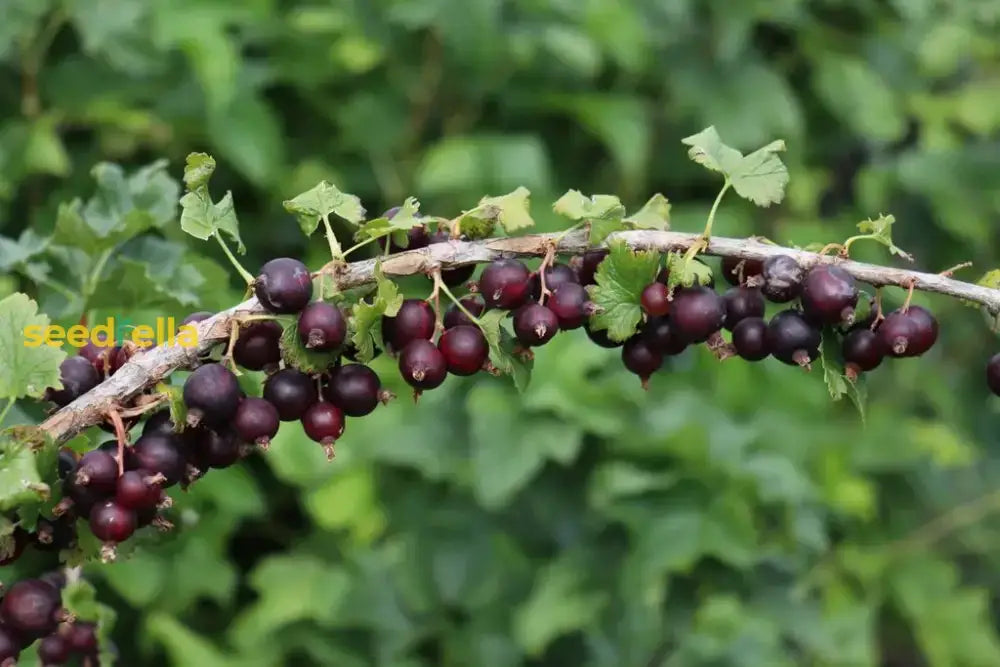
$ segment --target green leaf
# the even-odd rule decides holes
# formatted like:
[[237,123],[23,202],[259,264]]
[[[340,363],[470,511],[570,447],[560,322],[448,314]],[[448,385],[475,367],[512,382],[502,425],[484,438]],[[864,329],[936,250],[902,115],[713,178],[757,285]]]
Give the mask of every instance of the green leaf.
[[[19,398],[25,397],[40,398],[48,387],[61,388],[59,366],[67,354],[60,348],[47,345],[38,338],[38,345],[33,347],[35,337],[29,334],[37,333],[42,338],[50,322],[46,315],[38,313],[38,305],[23,293],[14,293],[0,301],[0,399]],[[27,327],[33,328],[26,333]]]
[[29,227],[24,230],[17,240],[0,237],[0,272],[12,272],[16,266],[27,264],[28,260],[42,254],[46,249],[49,243],[49,239],[38,235],[34,230]]
[[887,247],[891,254],[913,261],[913,256],[904,251],[895,245],[892,240],[891,230],[895,220],[893,215],[880,214],[879,218],[873,219],[868,219],[857,224],[857,226],[864,236],[859,238],[866,238],[871,239]]
[[310,350],[304,346],[298,334],[298,326],[296,321],[285,326],[279,342],[282,358],[286,364],[308,374],[316,374],[325,372],[336,364],[340,354],[340,350],[322,351]]
[[482,198],[477,207],[463,214],[458,220],[459,229],[471,239],[485,238],[492,234],[495,224],[498,223],[508,233],[535,225],[530,213],[530,191],[522,185],[508,194]]
[[216,161],[212,156],[205,153],[190,153],[187,157],[183,175],[183,179],[186,187],[189,191],[193,191],[207,187],[208,183],[216,168]]
[[227,192],[219,202],[213,202],[208,189],[208,183],[215,168],[215,160],[209,155],[202,153],[190,153],[187,158],[184,173],[184,179],[189,191],[181,198],[180,203],[182,209],[180,222],[182,230],[198,239],[206,240],[221,231],[226,233],[237,245],[237,251],[244,255],[246,251],[239,232],[239,224],[235,211],[231,192]]
[[590,226],[589,241],[590,245],[599,245],[612,233],[626,229],[623,219],[626,211],[618,197],[611,195],[594,195],[588,197],[575,190],[569,190],[553,204],[553,210],[558,214],[579,221],[588,220]]
[[307,236],[312,234],[318,226],[320,219],[334,213],[353,224],[357,224],[364,220],[365,211],[358,197],[342,192],[335,186],[323,180],[311,189],[283,202],[284,209],[296,216],[302,230]]
[[169,384],[165,382],[161,382],[156,385],[156,392],[167,395],[167,406],[175,431],[181,431],[185,428],[186,424],[187,407],[183,400],[183,392],[182,387]]
[[853,382],[846,377],[841,355],[841,345],[840,338],[832,328],[826,328],[823,333],[820,358],[823,368],[823,376],[831,397],[834,401],[838,401],[846,395],[858,409],[862,423],[867,419],[865,411],[867,399],[865,380],[863,376]]
[[696,258],[686,259],[683,253],[677,252],[671,252],[666,255],[666,267],[669,273],[668,286],[672,289],[676,286],[708,285],[712,284],[713,271],[709,266]]
[[786,166],[776,154],[785,150],[785,143],[780,140],[774,141],[745,156],[735,149],[724,144],[714,127],[710,127],[697,134],[684,138],[681,142],[689,146],[688,155],[695,162],[724,175],[727,181],[740,196],[751,201],[759,206],[766,207],[782,201],[789,178]]
[[600,264],[595,275],[596,285],[587,287],[591,300],[603,310],[590,318],[590,327],[595,330],[607,330],[610,339],[618,342],[625,341],[635,333],[642,317],[641,304],[641,291],[655,279],[659,268],[659,255],[653,251],[633,251],[621,240],[609,245],[609,254]]
[[671,206],[667,198],[656,192],[641,209],[624,219],[629,226],[636,229],[647,229],[670,230],[670,214]]
[[[37,503],[48,499],[49,488],[40,474],[36,458],[36,453],[52,447],[51,440],[37,428],[20,428],[16,427],[0,432],[0,511],[8,511],[22,505]],[[42,441],[37,442],[41,435]]]
[[351,320],[353,332],[351,339],[357,351],[357,358],[362,363],[368,363],[374,356],[376,346],[382,347],[382,335],[381,328],[383,315],[392,317],[396,315],[404,299],[395,283],[387,278],[382,271],[381,262],[376,262],[374,273],[377,289],[371,303],[362,300],[353,306]]
[[381,217],[362,223],[355,235],[355,240],[360,241],[370,238],[378,238],[398,232],[402,232],[400,240],[404,241],[401,245],[405,245],[405,234],[409,230],[424,223],[424,219],[418,215],[420,203],[414,198],[408,197],[393,218]]
[[695,162],[713,171],[721,173],[728,178],[731,173],[736,169],[743,157],[740,151],[725,145],[714,126],[710,126],[698,133],[682,139],[682,143],[689,146],[688,157]]
[[522,392],[526,390],[530,382],[533,360],[515,352],[518,347],[516,339],[501,324],[508,313],[502,310],[491,310],[480,316],[479,321],[490,350],[489,361],[499,373],[512,376],[516,388]]
[[589,228],[588,243],[592,246],[596,246],[602,244],[612,233],[625,230],[626,226],[622,219],[606,219],[596,218],[589,221]]

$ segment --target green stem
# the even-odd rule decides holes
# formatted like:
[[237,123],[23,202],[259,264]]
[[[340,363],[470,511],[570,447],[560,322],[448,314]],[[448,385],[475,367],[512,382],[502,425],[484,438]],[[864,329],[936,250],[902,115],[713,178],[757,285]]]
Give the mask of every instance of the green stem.
[[478,317],[472,314],[450,290],[440,278],[439,276],[436,276],[437,288],[445,294],[455,305],[463,313],[473,322],[478,326],[482,327],[481,322]]
[[558,245],[566,235],[578,229],[587,224],[587,220],[585,219],[579,221],[559,234],[553,241],[554,244]]
[[7,404],[1,412],[0,410],[0,424],[1,426],[6,416],[13,406],[15,402],[15,398],[11,397],[8,401]]
[[718,194],[709,213],[703,235],[706,240],[711,237],[714,220],[719,206],[725,194],[731,185],[731,182],[727,179]]
[[[355,251],[373,242],[382,237],[372,237],[360,242],[343,252],[343,257],[345,258]],[[385,246],[388,248],[390,244],[388,241]]]
[[218,230],[216,230],[213,234],[229,260],[248,285],[252,284],[255,280],[254,276],[247,271],[232,253],[222,238]]
[[64,296],[71,302],[75,301],[79,296],[68,287],[55,279],[46,277],[42,277],[37,280],[37,282],[50,288]]
[[337,260],[344,260],[344,254],[338,241],[337,240],[327,215],[321,216],[325,229],[325,231],[332,259]]

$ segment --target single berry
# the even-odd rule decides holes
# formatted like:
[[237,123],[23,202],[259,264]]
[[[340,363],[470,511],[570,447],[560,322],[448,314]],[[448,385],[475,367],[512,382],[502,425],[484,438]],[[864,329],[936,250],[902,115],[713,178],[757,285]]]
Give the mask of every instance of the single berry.
[[196,458],[201,469],[210,468],[221,469],[229,467],[241,459],[240,441],[236,434],[231,429],[227,428],[223,430],[209,429],[199,429],[195,437],[194,447],[196,452]]
[[[443,324],[446,330],[461,325],[474,325],[473,321],[456,305],[452,304],[445,313],[443,319]],[[485,306],[481,298],[477,295],[467,295],[458,300],[466,310],[474,316],[478,317],[484,312]]]
[[253,321],[246,328],[241,329],[233,349],[233,359],[239,365],[250,370],[260,371],[276,366],[282,357],[279,344],[283,331],[282,327],[276,322],[271,320]]
[[96,627],[93,623],[78,621],[71,626],[66,638],[72,651],[79,654],[88,654],[97,650],[98,646],[96,631]]
[[[545,268],[545,278],[546,288],[550,293],[555,291],[558,287],[564,284],[579,284],[576,272],[569,265],[558,263]],[[541,280],[538,272],[531,273],[531,299],[538,300],[541,296]]]
[[136,528],[136,516],[134,511],[123,506],[112,500],[108,500],[94,506],[89,515],[89,525],[92,532],[98,539],[104,542],[119,543],[128,539],[134,532]]
[[391,397],[391,394],[382,392],[380,379],[372,369],[362,364],[345,364],[332,370],[323,389],[324,398],[338,407],[348,416],[359,417],[369,414],[376,408],[380,400]]
[[732,342],[738,355],[745,360],[758,361],[767,357],[770,353],[767,341],[767,335],[768,325],[761,316],[753,316],[742,319],[733,329]]
[[123,507],[134,510],[155,507],[159,501],[162,488],[153,473],[143,469],[127,470],[118,480],[115,496],[116,503]]
[[210,425],[220,425],[230,421],[235,414],[240,400],[240,387],[234,374],[220,363],[209,363],[195,369],[185,382],[183,388],[183,399],[187,409],[187,421],[190,426],[197,426],[202,423]]
[[445,331],[441,336],[438,343],[438,348],[446,359],[448,371],[455,375],[462,376],[472,375],[479,371],[488,358],[490,349],[482,332],[478,327],[471,325],[461,325]]
[[665,316],[669,313],[671,304],[669,288],[664,284],[659,282],[653,282],[645,287],[641,294],[641,305],[646,314],[653,317]]
[[308,375],[292,368],[285,368],[268,377],[263,388],[263,398],[272,404],[277,410],[281,421],[294,421],[300,419],[307,409],[318,400],[318,393],[315,381]]
[[806,316],[821,324],[850,326],[853,322],[858,296],[858,291],[855,279],[839,266],[820,265],[811,269],[807,274],[802,285],[801,302]]
[[327,401],[321,401],[312,405],[302,417],[301,421],[305,432],[309,438],[323,445],[329,459],[333,459],[333,444],[342,434],[344,430],[344,415],[338,407]]
[[591,304],[585,288],[577,283],[566,283],[556,288],[546,302],[546,306],[556,315],[560,330],[570,330],[578,328],[585,323],[591,310]]
[[177,436],[161,434],[144,435],[136,441],[132,449],[132,465],[128,465],[128,469],[143,469],[154,475],[160,473],[165,479],[162,484],[163,489],[176,484],[182,480],[185,473],[187,462]]
[[598,249],[596,250],[588,250],[583,254],[580,267],[578,273],[580,284],[585,286],[595,284],[595,275],[599,265],[608,254],[608,250]]
[[986,368],[987,385],[993,394],[1000,396],[1000,353],[992,356],[988,362]]
[[38,579],[26,579],[13,584],[5,593],[0,608],[0,617],[6,627],[28,639],[36,639],[56,631],[61,603],[59,591],[51,585]]
[[403,301],[395,317],[383,317],[382,324],[383,340],[393,349],[397,351],[402,349],[412,340],[421,339],[430,340],[434,334],[436,323],[434,311],[426,301],[419,299],[408,299]]
[[513,323],[516,337],[523,345],[531,347],[544,345],[559,331],[558,319],[554,312],[545,306],[535,303],[530,303],[517,309],[514,314]]
[[398,362],[400,372],[404,380],[418,391],[433,389],[441,385],[445,380],[447,373],[447,361],[439,349],[430,341],[419,339],[410,342],[401,352]]
[[[721,265],[721,269],[723,277],[730,285],[737,286],[744,284],[751,278],[762,274],[763,270],[763,264],[762,260],[743,259],[736,257],[728,256],[723,258]],[[739,279],[742,275],[742,281]]]
[[920,356],[929,350],[937,340],[939,328],[936,318],[926,309],[918,305],[910,305],[904,315],[914,324],[914,337],[910,342],[907,356]]
[[308,304],[312,296],[313,290],[312,278],[308,269],[301,261],[290,258],[279,258],[266,262],[254,283],[254,291],[261,304],[270,312],[287,314],[298,312]]
[[512,310],[524,303],[530,292],[530,272],[522,262],[512,259],[493,260],[483,271],[479,280],[479,291],[482,296],[487,307]]
[[733,331],[738,323],[745,318],[752,317],[760,318],[764,316],[766,304],[760,289],[744,287],[732,287],[723,294],[723,300],[725,307],[725,315],[724,326],[728,331]]
[[761,272],[764,280],[762,291],[765,297],[774,303],[785,303],[793,300],[800,294],[804,273],[803,269],[792,257],[785,255],[777,255],[768,258],[763,263]]
[[347,330],[347,322],[341,310],[335,306],[324,302],[315,302],[308,305],[301,311],[298,321],[298,334],[301,341],[307,348],[319,350],[332,350],[340,347],[346,338]]
[[809,363],[819,357],[819,347],[821,343],[821,332],[816,328],[797,310],[789,309],[776,314],[768,323],[767,340],[767,346],[773,356],[787,364],[808,367]]
[[143,435],[155,433],[170,434],[174,432],[174,424],[170,416],[170,411],[165,409],[153,413],[145,422],[143,426]]
[[268,401],[262,398],[254,397],[249,397],[242,400],[233,419],[232,425],[242,441],[266,447],[279,430],[280,422],[278,410]]
[[642,327],[641,334],[653,347],[663,354],[671,356],[681,353],[688,345],[687,341],[673,333],[669,317],[664,317],[649,318]]
[[83,455],[78,463],[74,473],[76,483],[84,486],[88,486],[100,492],[109,493],[113,492],[117,482],[118,472],[117,462],[114,456],[105,451],[95,449]]
[[[476,268],[476,264],[470,264],[450,269],[442,270],[441,275],[442,281],[448,286],[458,286],[464,284],[471,278],[474,273]],[[452,240],[448,230],[440,229],[430,235],[430,243],[442,243]],[[463,235],[460,240],[464,240],[467,238]]]
[[190,314],[182,320],[181,325],[196,324],[208,319],[214,315],[214,313],[207,311],[198,311]]
[[661,367],[663,360],[662,354],[649,340],[642,336],[634,336],[625,343],[622,349],[622,359],[625,366],[629,371],[639,376],[642,382],[643,387],[646,388],[650,376]]
[[78,458],[75,452],[67,447],[64,447],[59,450],[57,461],[57,472],[59,479],[65,479],[71,472],[75,470],[77,466]]
[[62,636],[57,633],[43,638],[38,645],[37,654],[42,664],[47,667],[50,665],[61,665],[65,663],[69,660],[71,653],[68,643]]
[[868,329],[856,329],[845,335],[842,342],[842,354],[849,373],[855,376],[863,371],[869,371],[879,366],[885,356],[885,348],[881,343],[877,334]]
[[0,625],[0,663],[3,667],[14,666],[22,648],[21,640],[13,630]]
[[60,381],[62,385],[61,389],[48,388],[45,395],[47,399],[53,402],[60,407],[67,405],[97,385],[101,379],[97,370],[86,358],[79,356],[66,358],[60,365]]
[[679,289],[675,294],[670,316],[674,333],[691,343],[703,342],[722,327],[726,313],[724,301],[713,289],[704,285]]
[[623,342],[614,341],[610,338],[606,329],[596,330],[585,324],[584,327],[585,331],[592,342],[603,348],[616,348],[621,346],[625,343]]

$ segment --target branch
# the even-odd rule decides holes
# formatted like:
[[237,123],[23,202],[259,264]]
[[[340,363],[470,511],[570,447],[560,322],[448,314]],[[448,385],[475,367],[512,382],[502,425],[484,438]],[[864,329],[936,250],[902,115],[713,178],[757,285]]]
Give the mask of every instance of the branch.
[[[198,347],[162,346],[139,352],[107,380],[48,418],[41,426],[57,442],[65,441],[84,429],[100,422],[111,407],[124,404],[177,369],[192,366],[199,354],[228,339],[234,319],[265,312],[254,297],[198,324]],[[1000,313],[1000,291],[952,279],[945,276],[844,260],[837,257],[786,248],[750,239],[712,237],[704,254],[760,260],[783,254],[793,256],[804,269],[822,263],[835,263],[857,279],[877,287],[890,285],[910,287],[911,282],[916,290],[939,293],[981,304],[993,314]],[[381,261],[386,275],[430,274],[434,269],[484,263],[503,257],[544,256],[554,240],[558,239],[557,251],[561,254],[579,254],[589,249],[586,230],[566,234],[554,233],[466,242],[454,240],[392,255]],[[663,231],[639,230],[615,233],[611,238],[624,240],[632,248],[661,251],[684,251],[703,240],[702,235]],[[319,271],[333,278],[342,290],[373,282],[375,259],[345,264],[330,263]]]

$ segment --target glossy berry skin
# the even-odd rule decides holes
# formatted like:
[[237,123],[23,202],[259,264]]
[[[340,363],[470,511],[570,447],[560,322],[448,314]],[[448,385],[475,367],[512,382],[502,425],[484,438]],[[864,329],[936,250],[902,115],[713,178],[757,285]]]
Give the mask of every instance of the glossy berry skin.
[[[546,289],[551,293],[560,286],[567,283],[578,284],[578,278],[576,273],[569,265],[558,263],[545,268],[545,275]],[[538,272],[531,273],[531,299],[538,300],[541,296],[541,280]]]
[[1000,396],[1000,352],[991,357],[986,366],[986,374],[987,384],[991,392],[995,395]]
[[765,313],[766,304],[762,294],[758,288],[738,287],[732,287],[723,294],[723,300],[725,307],[724,327],[729,331],[733,331],[738,323],[742,320],[749,317],[762,318]]
[[70,473],[76,469],[78,459],[76,454],[69,448],[64,447],[59,450],[57,462],[57,473],[60,480],[65,479]]
[[232,425],[240,439],[245,442],[266,446],[276,434],[280,425],[278,410],[269,402],[263,398],[253,397],[247,397],[241,401],[233,420]]
[[73,475],[70,475],[67,479],[63,481],[63,495],[72,500],[74,513],[79,516],[86,516],[93,505],[107,497],[104,493],[76,483]]
[[21,648],[21,641],[14,631],[0,625],[0,664],[12,664],[6,661],[12,660],[16,661],[19,656]]
[[679,289],[675,294],[670,316],[674,333],[691,343],[702,342],[721,329],[726,315],[725,305],[721,297],[711,288],[702,286]]
[[856,329],[845,335],[842,344],[842,354],[846,364],[852,366],[855,374],[862,371],[869,371],[879,366],[884,358],[886,349],[880,341],[877,334],[868,329]]
[[88,360],[81,356],[67,357],[60,365],[60,380],[63,386],[61,390],[50,388],[46,390],[46,398],[60,407],[67,405],[83,394],[89,391],[99,383],[101,379],[98,372]]
[[556,315],[560,330],[572,330],[580,327],[587,321],[588,315],[589,296],[584,287],[575,283],[569,283],[558,286],[546,302],[546,306]]
[[240,441],[235,432],[227,428],[222,430],[210,429],[201,429],[197,436],[195,446],[197,450],[197,459],[202,469],[207,468],[224,469],[238,462],[241,458]]
[[669,317],[649,318],[642,328],[641,334],[652,346],[664,355],[672,356],[680,353],[686,349],[688,345],[687,341],[673,333]]
[[530,347],[543,345],[553,338],[559,329],[558,319],[554,312],[545,306],[535,303],[530,303],[515,310],[513,321],[515,336],[524,345]]
[[[449,286],[456,286],[464,284],[471,278],[474,273],[476,268],[475,264],[467,265],[450,269],[442,270],[441,275],[442,281]],[[430,235],[430,243],[442,243],[452,240],[448,230],[440,229]],[[467,239],[464,235],[459,240]]]
[[585,324],[584,328],[587,335],[590,340],[601,347],[610,349],[622,346],[624,342],[613,341],[608,335],[607,329],[595,330]]
[[118,543],[125,541],[133,534],[137,526],[137,521],[135,512],[118,504],[112,500],[108,500],[94,506],[90,513],[89,520],[90,529],[97,538],[105,542]]
[[145,422],[143,428],[143,435],[155,433],[170,434],[174,433],[174,425],[171,419],[169,410],[161,410],[152,414]]
[[143,469],[153,474],[160,473],[167,479],[162,483],[162,488],[166,488],[179,482],[184,478],[187,462],[177,437],[172,435],[156,434],[144,435],[136,441],[132,449],[132,459],[129,469]]
[[[443,319],[443,324],[446,330],[461,325],[473,325],[472,320],[453,303],[445,313]],[[476,317],[480,316],[485,310],[485,305],[482,300],[478,295],[468,295],[458,299],[463,307]]]
[[43,665],[47,666],[52,665],[60,665],[65,663],[69,660],[71,653],[68,643],[59,633],[47,636],[40,641],[37,651],[38,656]]
[[653,282],[645,287],[641,294],[641,306],[647,315],[655,317],[664,316],[669,313],[671,304],[669,290],[665,284],[658,282]]
[[276,408],[281,421],[294,421],[300,419],[312,404],[316,403],[318,399],[317,386],[313,379],[304,373],[292,368],[285,368],[268,377],[263,388],[263,398],[269,402]]
[[911,305],[906,312],[906,316],[914,325],[914,337],[907,352],[907,356],[919,356],[931,349],[937,340],[939,328],[936,318],[926,309],[918,305]]
[[241,330],[233,349],[233,357],[235,362],[244,368],[257,371],[265,370],[270,366],[276,366],[281,358],[279,342],[283,332],[282,328],[277,322],[269,320],[251,322],[247,327]]
[[530,294],[530,272],[522,262],[512,259],[493,260],[483,271],[478,284],[480,292],[488,308],[498,308],[512,310],[523,304]]
[[595,275],[598,268],[603,259],[608,255],[608,251],[603,249],[589,250],[582,255],[580,268],[578,272],[578,278],[581,285],[588,285],[595,284]]
[[938,325],[936,320],[926,309],[912,304],[907,310],[899,309],[887,315],[878,328],[877,333],[887,355],[895,357],[913,357],[920,356],[931,348],[936,341],[938,334]]
[[96,627],[93,623],[78,621],[71,626],[70,631],[66,634],[66,639],[72,651],[79,654],[87,654],[97,650],[98,646],[96,631]]
[[322,444],[330,444],[341,436],[344,430],[344,416],[341,410],[330,402],[321,401],[312,405],[303,416],[301,421],[305,432],[311,439]]
[[622,360],[627,369],[641,378],[644,386],[649,377],[662,366],[663,358],[662,354],[647,338],[640,336],[635,336],[625,342],[622,348]]
[[323,397],[341,409],[347,416],[360,417],[371,413],[377,406],[381,398],[381,383],[377,374],[365,364],[343,364],[332,370],[323,389]]
[[183,387],[183,399],[188,411],[188,422],[192,427],[203,423],[209,425],[222,425],[231,420],[235,414],[240,400],[240,387],[234,374],[222,364],[210,363],[199,367],[187,378]]
[[758,361],[767,357],[770,353],[767,341],[767,333],[768,327],[767,323],[761,316],[743,318],[733,329],[732,342],[739,356],[747,361]]
[[797,310],[789,309],[776,314],[768,324],[767,339],[767,344],[773,356],[786,364],[804,366],[818,357],[821,340],[821,332],[816,328]]
[[460,376],[470,376],[480,370],[488,358],[489,348],[486,340],[481,330],[473,325],[462,325],[445,331],[441,336],[438,343],[438,348],[445,357],[448,369],[452,374]]
[[[730,285],[737,286],[741,285],[740,278],[740,274],[742,271],[743,283],[755,276],[760,276],[763,271],[763,262],[759,260],[742,259],[737,257],[728,256],[723,258],[721,265],[722,276]],[[742,261],[742,268],[740,265]]]
[[78,463],[74,473],[76,483],[87,486],[99,492],[110,493],[114,491],[117,482],[118,468],[115,457],[105,451],[95,449],[83,455]]
[[802,307],[807,317],[821,324],[834,325],[850,325],[854,319],[854,311],[858,298],[858,291],[855,279],[840,267],[829,265],[821,265],[813,268],[807,273],[802,285],[801,298]]
[[124,472],[118,480],[115,495],[115,502],[125,508],[135,510],[155,507],[159,501],[161,494],[161,486],[150,481],[154,474],[144,469],[137,469]]
[[341,310],[334,305],[323,302],[315,302],[308,305],[301,311],[298,321],[298,335],[304,346],[310,349],[321,350],[332,350],[340,347],[346,338],[347,330],[347,322]]
[[422,339],[429,340],[433,336],[436,324],[434,311],[428,302],[420,299],[408,299],[403,301],[395,317],[383,317],[382,324],[383,339],[394,350],[402,350],[411,340]]
[[419,391],[433,389],[441,385],[445,380],[447,373],[447,361],[439,349],[430,341],[419,339],[410,342],[402,351],[399,357],[398,364],[401,375],[406,382]]
[[801,285],[804,278],[804,270],[792,257],[785,255],[776,255],[769,258],[762,263],[762,275],[765,282],[762,288],[762,292],[767,299],[776,303],[786,303],[798,297],[801,292]]
[[214,313],[207,311],[198,311],[188,315],[182,320],[181,325],[196,324],[212,317]]
[[26,579],[13,584],[5,592],[0,608],[0,618],[5,626],[27,639],[35,639],[55,632],[58,622],[57,613],[61,607],[60,592],[50,584],[37,579]]
[[278,258],[265,263],[254,283],[254,292],[261,304],[270,312],[286,314],[298,312],[304,308],[312,298],[313,286],[309,270],[301,261],[291,258]]

